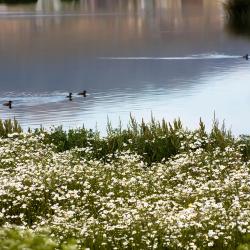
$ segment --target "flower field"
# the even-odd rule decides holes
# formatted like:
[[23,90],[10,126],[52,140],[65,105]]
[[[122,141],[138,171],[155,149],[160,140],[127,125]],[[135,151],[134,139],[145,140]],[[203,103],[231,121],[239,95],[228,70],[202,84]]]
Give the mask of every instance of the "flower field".
[[[0,249],[149,249],[249,249],[250,217],[250,163],[248,159],[248,139],[233,137],[215,124],[210,133],[206,132],[202,123],[196,131],[190,131],[177,124],[164,126],[154,122],[148,125],[137,125],[140,130],[114,131],[105,138],[101,138],[94,135],[84,137],[85,146],[80,147],[74,144],[64,150],[58,142],[62,142],[62,136],[58,137],[58,130],[11,133],[7,135],[3,133],[0,142]],[[110,148],[110,141],[119,146]],[[148,151],[152,147],[157,147],[158,155],[154,150]],[[172,144],[172,150],[165,154],[168,149]]]

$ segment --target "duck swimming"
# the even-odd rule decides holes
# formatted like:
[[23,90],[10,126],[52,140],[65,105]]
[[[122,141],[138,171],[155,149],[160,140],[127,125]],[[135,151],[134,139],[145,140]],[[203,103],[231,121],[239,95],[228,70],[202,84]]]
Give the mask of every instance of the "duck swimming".
[[5,103],[2,105],[9,107],[11,110],[12,106],[12,101],[9,101]]
[[79,95],[83,95],[81,96],[86,97],[87,91],[85,90],[79,93],[77,94]]
[[242,57],[247,60],[249,59],[249,55],[247,53],[246,55]]
[[71,102],[72,100],[72,93],[70,92],[68,96],[66,96],[67,99],[68,97]]

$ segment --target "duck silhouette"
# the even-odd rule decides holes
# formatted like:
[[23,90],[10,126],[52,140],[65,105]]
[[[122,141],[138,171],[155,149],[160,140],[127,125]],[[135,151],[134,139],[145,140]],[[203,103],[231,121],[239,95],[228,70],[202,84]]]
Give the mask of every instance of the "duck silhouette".
[[86,97],[87,91],[85,90],[79,93],[77,94],[79,95],[83,95],[81,96]]
[[70,92],[68,96],[65,97],[68,98],[71,102],[72,100],[72,93]]
[[244,59],[249,60],[249,55],[247,54],[243,56]]
[[9,107],[11,110],[12,106],[12,101],[9,101],[5,103],[2,105]]

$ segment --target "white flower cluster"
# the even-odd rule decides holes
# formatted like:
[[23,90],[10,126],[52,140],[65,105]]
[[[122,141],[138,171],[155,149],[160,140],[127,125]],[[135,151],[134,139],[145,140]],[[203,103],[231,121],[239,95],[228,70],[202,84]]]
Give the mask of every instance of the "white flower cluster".
[[237,148],[227,148],[223,151],[218,148],[208,151],[199,146],[203,143],[197,140],[189,149],[162,163],[153,164],[150,168],[145,167],[139,156],[128,152],[122,153],[113,161],[105,164],[96,160],[87,160],[79,155],[83,149],[74,149],[61,153],[56,153],[52,145],[46,145],[43,141],[44,135],[24,134],[20,136],[15,135],[5,139],[0,139],[0,222],[2,227],[11,227],[18,226],[24,229],[30,229],[34,232],[48,228],[52,236],[62,242],[70,238],[76,238],[79,248],[122,249],[202,249],[213,247],[220,249],[229,249],[235,247],[239,236],[250,232],[250,172],[249,163],[244,163]]

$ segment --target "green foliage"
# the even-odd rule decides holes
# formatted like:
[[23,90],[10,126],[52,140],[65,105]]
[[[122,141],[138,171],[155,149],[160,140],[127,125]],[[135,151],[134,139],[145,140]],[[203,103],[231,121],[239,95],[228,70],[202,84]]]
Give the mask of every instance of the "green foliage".
[[250,250],[250,234],[248,234],[244,236],[242,240],[242,244],[240,244],[237,248],[237,250]]
[[[88,157],[101,160],[105,162],[114,157],[121,152],[129,150],[141,156],[144,162],[150,165],[155,162],[160,162],[166,160],[182,151],[181,144],[184,140],[187,144],[191,144],[194,139],[198,138],[202,139],[207,137],[207,141],[203,143],[202,147],[207,150],[211,150],[215,147],[224,148],[233,144],[235,140],[229,131],[226,130],[224,124],[220,129],[218,122],[214,121],[210,134],[206,131],[204,123],[201,120],[199,127],[195,132],[195,137],[187,138],[188,130],[183,129],[183,126],[180,120],[176,120],[171,124],[163,119],[160,123],[153,118],[147,124],[143,120],[139,124],[132,116],[127,129],[117,128],[113,128],[110,122],[108,124],[106,137],[101,137],[99,132],[91,130],[85,128],[71,129],[67,131],[63,130],[62,126],[58,127],[51,131],[47,131],[42,128],[36,129],[33,133],[38,134],[43,133],[45,134],[44,142],[47,144],[55,144],[57,152],[63,152],[75,148],[89,148],[92,154],[83,152],[82,156],[88,155]],[[21,133],[22,129],[15,119],[13,121],[9,120],[4,121],[0,120],[0,137],[6,138],[8,134],[17,133]],[[245,135],[240,141],[246,146],[242,152],[246,160],[250,155],[250,142]],[[32,133],[30,129],[28,133]]]
[[35,234],[28,231],[24,231],[24,232],[12,229],[13,230],[3,230],[3,229],[0,231],[1,249],[16,250],[22,249],[43,250],[53,250],[55,249],[57,244],[53,241],[49,239],[47,235],[37,234],[36,236]]
[[96,141],[100,140],[98,132],[94,132],[90,129],[91,130],[88,130],[83,127],[84,128],[72,129],[67,130],[69,131],[64,131],[62,127],[63,126],[61,126],[56,128],[52,131],[49,131],[49,133],[46,133],[46,131],[42,129],[36,131],[36,133],[45,132],[46,135],[45,142],[49,144],[52,143],[57,146],[56,147],[58,152],[62,152],[68,150],[72,148],[78,147],[79,148],[88,147],[92,141]]
[[[148,163],[150,165],[155,162],[160,162],[168,159],[181,151],[181,144],[184,140],[190,144],[196,137],[202,139],[206,137],[208,142],[203,142],[203,148],[207,150],[213,150],[214,147],[218,147],[222,149],[233,144],[234,143],[234,139],[230,132],[226,130],[224,124],[220,129],[218,122],[214,121],[213,126],[210,133],[206,132],[204,123],[200,120],[200,126],[195,132],[195,136],[188,139],[186,135],[188,131],[183,129],[183,126],[180,120],[175,120],[172,124],[167,122],[163,119],[161,122],[157,122],[153,117],[148,124],[143,121],[139,124],[132,116],[127,129],[118,128],[114,129],[110,123],[108,123],[107,134],[106,138],[100,137],[99,133],[84,128],[78,129],[72,129],[68,131],[64,131],[62,127],[59,127],[49,133],[46,134],[46,139],[47,143],[54,143],[59,153],[74,148],[89,147],[91,150],[91,158],[100,159],[106,162],[111,156],[115,157],[115,155],[128,150],[141,156],[144,162]],[[245,153],[250,155],[250,151]]]
[[39,232],[35,233],[30,230],[24,230],[16,228],[17,229],[7,229],[1,228],[0,231],[0,249],[3,250],[38,250],[76,250],[77,248],[76,244],[73,242],[60,245],[60,244],[50,237],[48,232]]
[[143,121],[139,124],[135,119],[131,117],[130,124],[127,129],[122,130],[121,128],[117,129],[113,129],[110,123],[107,129],[107,136],[104,138],[100,137],[98,132],[94,132],[85,128],[65,131],[60,127],[47,134],[46,138],[47,142],[55,144],[59,153],[76,147],[80,148],[83,147],[90,147],[93,152],[93,157],[97,159],[107,160],[107,156],[114,155],[125,150],[129,150],[142,156],[145,162],[149,164],[153,162],[159,162],[172,156],[179,152],[180,144],[180,139],[177,134],[177,132],[182,130],[182,125],[179,119],[173,122],[173,124],[167,123],[164,119],[161,123],[157,122],[152,118],[151,122],[147,124]]
[[250,250],[250,244],[240,244],[237,248],[237,250]]
[[9,133],[10,134],[15,133],[20,133],[22,132],[22,128],[21,127],[15,118],[13,121],[10,119],[4,120],[4,121],[0,119],[0,137],[7,137]]
[[245,161],[246,161],[250,160],[250,136],[248,135],[241,135],[238,140],[237,144],[241,145],[241,152],[243,156],[244,160]]

